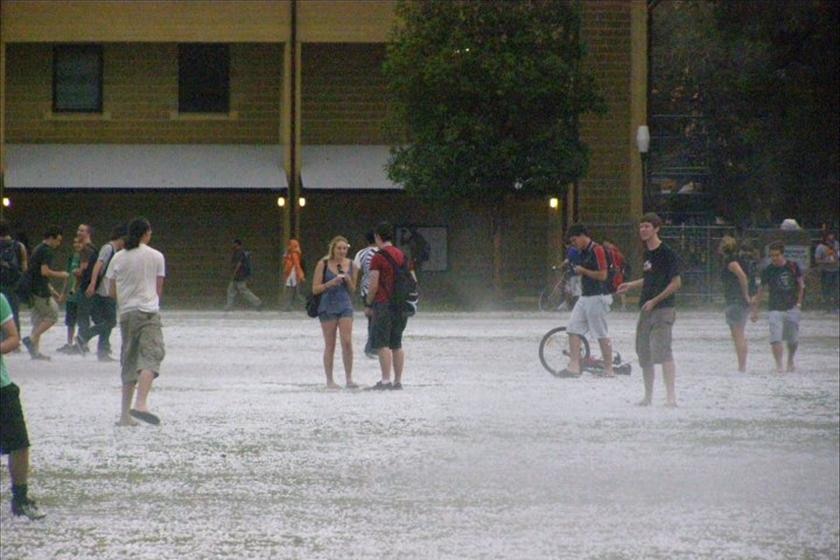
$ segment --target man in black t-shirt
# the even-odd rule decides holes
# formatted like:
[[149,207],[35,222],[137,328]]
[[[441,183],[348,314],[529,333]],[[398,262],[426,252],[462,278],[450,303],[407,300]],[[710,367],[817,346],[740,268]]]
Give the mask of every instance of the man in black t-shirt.
[[641,288],[640,306],[641,310],[636,332],[636,349],[643,372],[645,391],[645,395],[638,405],[647,406],[651,404],[655,372],[654,365],[661,364],[666,392],[666,406],[676,407],[675,382],[676,370],[671,348],[672,336],[672,327],[675,320],[675,294],[681,287],[680,260],[676,253],[658,237],[662,222],[658,215],[650,212],[640,218],[639,231],[640,237],[645,246],[643,261],[643,278],[619,285],[616,294],[622,294],[631,289]]
[[761,286],[752,300],[751,320],[755,322],[758,318],[758,306],[762,300],[766,288],[769,293],[769,310],[768,319],[770,330],[770,340],[772,352],[775,361],[777,373],[783,373],[783,342],[787,343],[788,351],[787,372],[795,371],[794,357],[798,347],[798,335],[801,310],[805,287],[802,273],[797,263],[785,259],[784,252],[785,248],[782,242],[777,241],[769,245],[770,264],[761,273]]
[[60,228],[52,227],[45,232],[43,242],[34,249],[30,258],[29,269],[32,276],[31,285],[32,302],[31,306],[32,320],[32,331],[30,335],[21,340],[33,359],[40,360],[49,360],[50,358],[39,351],[40,336],[49,329],[58,320],[58,308],[56,300],[61,295],[50,285],[50,278],[65,279],[69,276],[67,272],[53,269],[54,250],[62,244],[62,233]]
[[85,354],[88,350],[86,342],[91,336],[90,328],[91,328],[93,298],[85,293],[91,282],[93,269],[98,255],[98,249],[92,242],[93,228],[87,224],[79,224],[76,233],[76,239],[80,241],[82,247],[79,253],[80,257],[80,264],[77,273],[77,317],[78,335],[75,340],[75,345],[80,353]]

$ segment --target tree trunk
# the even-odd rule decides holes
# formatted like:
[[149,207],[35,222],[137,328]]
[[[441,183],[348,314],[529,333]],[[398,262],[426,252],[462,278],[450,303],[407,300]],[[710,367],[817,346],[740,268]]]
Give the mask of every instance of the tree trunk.
[[494,299],[497,304],[501,302],[503,298],[503,285],[502,268],[503,264],[502,245],[502,235],[504,218],[503,214],[504,210],[504,203],[499,202],[493,205],[491,219],[492,224],[493,246],[493,279]]

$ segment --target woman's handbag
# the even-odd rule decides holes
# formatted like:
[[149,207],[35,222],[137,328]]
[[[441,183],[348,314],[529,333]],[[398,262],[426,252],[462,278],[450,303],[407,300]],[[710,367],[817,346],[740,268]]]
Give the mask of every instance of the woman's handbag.
[[[309,317],[314,318],[319,316],[318,310],[322,294],[315,295],[314,293],[310,293],[310,294],[307,298],[305,305],[306,312]],[[325,280],[326,270],[327,264],[326,259],[324,259],[324,267],[322,275],[322,284]]]

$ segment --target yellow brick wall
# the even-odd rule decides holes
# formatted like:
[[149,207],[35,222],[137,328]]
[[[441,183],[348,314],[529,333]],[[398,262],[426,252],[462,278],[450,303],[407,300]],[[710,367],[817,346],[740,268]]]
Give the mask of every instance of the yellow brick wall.
[[11,44],[7,46],[6,143],[279,143],[282,72],[282,44],[231,44],[230,86],[231,90],[231,112],[237,116],[226,120],[171,119],[171,112],[177,112],[178,94],[177,45],[173,43],[106,43],[103,50],[103,118],[50,116],[52,104],[52,44]]
[[595,2],[583,2],[582,37],[588,48],[587,67],[594,77],[607,106],[607,113],[601,116],[587,116],[581,120],[581,138],[590,147],[590,163],[588,173],[580,182],[579,214],[581,221],[593,223],[617,223],[634,219],[629,215],[630,201],[630,171],[627,142],[630,137],[631,115],[631,38],[630,33],[631,5],[628,0],[602,0]]
[[384,44],[304,44],[302,52],[302,140],[304,144],[387,144],[383,128],[387,108],[385,82],[382,72],[382,65],[385,55]]

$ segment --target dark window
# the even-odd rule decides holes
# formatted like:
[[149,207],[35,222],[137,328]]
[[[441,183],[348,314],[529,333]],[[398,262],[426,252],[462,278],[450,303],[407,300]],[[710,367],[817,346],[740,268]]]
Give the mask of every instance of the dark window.
[[53,54],[53,112],[89,112],[98,113],[102,112],[102,100],[103,66],[102,45],[59,45],[54,47]]
[[229,78],[229,47],[224,44],[178,44],[179,73],[179,113],[228,113],[230,101]]

